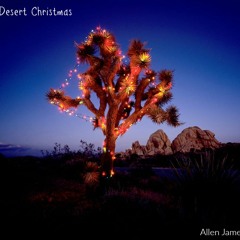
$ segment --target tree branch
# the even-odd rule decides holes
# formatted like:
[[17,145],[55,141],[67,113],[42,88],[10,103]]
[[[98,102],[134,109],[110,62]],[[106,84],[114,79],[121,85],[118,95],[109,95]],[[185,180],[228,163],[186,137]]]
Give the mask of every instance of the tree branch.
[[135,110],[137,111],[141,109],[141,102],[143,98],[143,94],[146,88],[149,84],[151,80],[148,78],[146,77],[142,79],[136,90],[135,97],[136,100],[135,105]]

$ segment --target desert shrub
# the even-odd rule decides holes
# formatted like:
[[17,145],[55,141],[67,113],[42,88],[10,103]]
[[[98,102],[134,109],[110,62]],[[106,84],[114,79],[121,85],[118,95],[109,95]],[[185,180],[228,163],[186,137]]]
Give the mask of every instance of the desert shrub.
[[91,159],[92,161],[98,159],[102,153],[101,148],[95,148],[95,145],[91,143],[88,143],[82,140],[80,140],[80,145],[78,150],[71,150],[69,146],[67,145],[62,146],[60,143],[55,143],[52,151],[47,150],[43,151],[42,149],[42,154],[44,159],[49,160],[56,160],[60,162],[64,162],[68,161],[72,159]]
[[80,146],[78,150],[70,150],[70,148],[67,144],[62,147],[60,143],[55,143],[52,151],[42,151],[43,156],[42,161],[44,167],[48,170],[49,174],[55,175],[59,175],[66,178],[70,179],[74,179],[79,181],[83,180],[82,176],[85,170],[86,162],[100,162],[99,157],[101,153],[101,148],[95,148],[94,144],[86,142],[82,140],[80,142]]
[[83,174],[84,183],[90,186],[98,185],[99,183],[99,179],[100,175],[99,168],[98,164],[94,162],[86,162],[85,165],[85,170]]
[[86,141],[80,140],[80,148],[77,153],[78,153],[85,157],[93,159],[99,158],[102,153],[102,149],[99,147],[96,149],[94,144],[85,142]]
[[230,161],[234,168],[240,170],[240,143],[229,143],[225,144],[220,148],[215,151],[216,158],[221,158],[225,157],[228,162]]
[[176,177],[174,184],[177,195],[178,193],[180,204],[180,211],[185,219],[190,221],[195,220],[201,223],[208,224],[220,224],[224,225],[232,223],[232,212],[239,212],[240,208],[238,203],[239,199],[239,171],[235,169],[231,161],[225,157],[221,158],[216,158],[214,151],[206,151],[205,153],[198,155],[192,155],[192,157],[182,157],[176,161],[174,166]]
[[88,162],[85,162],[85,167],[83,173],[82,172],[83,181],[85,185],[86,190],[86,194],[89,196],[93,196],[94,197],[100,194],[101,194],[102,190],[101,188],[100,169],[99,164],[95,162],[90,161],[86,161]]

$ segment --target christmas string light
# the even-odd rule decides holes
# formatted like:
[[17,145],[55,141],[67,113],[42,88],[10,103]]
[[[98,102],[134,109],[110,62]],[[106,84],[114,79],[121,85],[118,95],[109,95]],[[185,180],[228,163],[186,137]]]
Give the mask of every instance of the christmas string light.
[[[50,102],[53,104],[57,105],[60,112],[62,112],[68,115],[69,116],[74,116],[86,121],[87,122],[93,123],[94,119],[94,117],[85,115],[85,114],[76,113],[76,109],[64,109],[59,102]],[[68,75],[64,82],[60,85],[59,90],[61,90],[69,86],[71,81],[76,74],[77,76],[78,77],[76,78],[81,79],[80,74],[78,74],[78,70],[80,66],[79,58],[77,58],[77,62],[75,66],[70,70],[69,69]],[[79,87],[81,84],[81,87],[83,84],[83,82],[81,80],[79,83]],[[84,89],[83,87],[79,88],[83,91]],[[79,104],[83,104],[83,100],[82,102],[81,100]],[[78,96],[77,98],[79,98]]]
[[69,86],[71,79],[72,81],[73,74],[76,74],[78,71],[79,66],[80,68],[80,63],[77,57],[77,63],[74,67],[73,69],[69,70],[68,75],[68,77],[64,80],[66,81],[62,83],[59,88],[60,90],[68,86]]
[[84,114],[76,113],[76,110],[70,110],[68,109],[66,110],[59,108],[59,111],[68,115],[69,116],[74,116],[84,120],[87,122],[93,123],[94,119],[94,117],[90,116]]
[[[119,89],[118,93],[126,93],[129,97],[136,91],[137,85],[136,80],[138,76],[141,71],[141,68],[145,68],[145,72],[147,79],[150,83],[153,88],[158,89],[158,92],[151,102],[152,104],[156,103],[158,99],[157,97],[161,97],[166,90],[155,83],[155,76],[153,71],[147,68],[151,60],[150,54],[147,51],[140,54],[136,60],[136,64],[132,65],[130,73],[123,74],[124,78],[124,81],[122,85]],[[91,82],[91,78],[87,75],[79,73],[79,67],[83,60],[78,57],[75,65],[72,69],[68,71],[67,77],[64,82],[60,85],[59,89],[60,91],[65,88],[69,86],[73,78],[76,76],[79,82],[78,84],[79,88],[82,93],[81,97],[83,98],[89,95],[89,87],[92,83]],[[67,109],[69,103],[59,102],[56,101],[54,104],[58,105],[60,111],[65,113],[70,116],[75,116],[86,121],[93,123],[95,127],[100,127],[104,131],[106,128],[106,123],[101,120],[103,119],[97,119],[98,123],[95,125],[94,117],[83,115],[85,114],[76,113],[77,109],[71,110]],[[95,33],[106,36],[106,39],[104,48],[107,52],[115,54],[115,41],[113,41],[108,32],[104,29],[97,27],[96,31],[92,30],[89,35],[86,39],[84,44],[91,46],[93,39]],[[123,114],[120,120],[123,120],[127,118],[133,106],[129,103],[132,101],[127,101],[123,109]],[[119,50],[117,50],[116,54],[120,59],[121,63],[122,62],[131,60],[131,57],[126,59],[126,56],[121,54],[123,53]],[[123,135],[127,131],[129,127],[127,128],[117,128],[116,135]],[[102,86],[102,91],[115,91],[116,89],[114,85],[112,86]],[[139,122],[141,120],[142,116],[138,117],[136,122]],[[121,95],[123,99],[127,95],[122,95]],[[83,104],[84,100],[78,103]]]
[[[172,80],[173,74],[171,70],[163,70],[158,73],[150,69],[151,57],[149,53],[150,49],[145,49],[145,44],[138,40],[133,40],[130,45],[127,52],[127,60],[122,53],[112,34],[104,29],[98,27],[91,31],[85,41],[76,45],[77,49],[77,62],[73,69],[69,71],[65,80],[57,90],[51,88],[47,95],[51,103],[57,105],[60,111],[70,116],[75,116],[81,119],[92,123],[94,128],[100,128],[105,138],[103,144],[102,175],[106,177],[110,177],[114,174],[113,167],[113,162],[115,158],[115,147],[117,138],[125,134],[133,124],[137,124],[146,114],[154,123],[161,123],[165,121],[173,126],[179,126],[177,107],[171,106],[165,109],[162,106],[171,100],[172,94],[169,92],[172,87]],[[65,94],[64,88],[68,87],[75,77],[76,77],[80,94],[79,97],[74,98]],[[95,116],[93,117],[77,113],[77,108],[83,105]],[[87,69],[81,73],[79,69],[80,64],[87,64]]]

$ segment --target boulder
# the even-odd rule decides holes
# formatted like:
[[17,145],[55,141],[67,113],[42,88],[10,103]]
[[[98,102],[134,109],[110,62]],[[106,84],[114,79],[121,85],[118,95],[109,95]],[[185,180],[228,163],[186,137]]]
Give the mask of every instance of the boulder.
[[145,146],[140,145],[139,141],[134,141],[136,142],[132,143],[132,147],[131,154],[136,154],[140,156],[144,156],[145,154]]
[[150,136],[147,142],[146,149],[146,155],[151,156],[157,154],[168,155],[173,153],[171,147],[171,143],[168,137],[164,131],[160,129],[158,130],[152,134]]
[[183,130],[173,141],[171,146],[174,153],[176,152],[180,152],[184,153],[189,152],[193,150],[200,150],[205,148],[209,148],[214,149],[219,148],[222,144],[215,138],[215,134],[208,130],[203,130],[196,126],[192,127],[189,127]]
[[208,130],[203,130],[196,126],[192,127],[189,127],[183,130],[171,143],[168,137],[164,131],[160,129],[155,132],[151,134],[147,142],[146,146],[140,145],[139,141],[135,141],[132,145],[132,149],[128,149],[121,155],[127,157],[132,154],[136,154],[143,158],[159,154],[164,155],[170,155],[174,153],[179,152],[185,153],[197,150],[200,150],[208,148],[215,149],[220,147],[223,145],[215,137],[214,133]]

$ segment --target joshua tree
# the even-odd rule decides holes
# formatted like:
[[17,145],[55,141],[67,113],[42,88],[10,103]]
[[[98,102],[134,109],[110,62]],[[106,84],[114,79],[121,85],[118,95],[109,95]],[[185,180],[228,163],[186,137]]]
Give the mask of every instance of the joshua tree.
[[[150,68],[151,57],[150,50],[145,48],[145,44],[138,40],[131,41],[126,58],[122,53],[115,39],[114,35],[104,29],[97,27],[95,31],[91,31],[85,41],[79,44],[76,43],[77,53],[77,59],[79,64],[87,64],[89,67],[84,73],[78,74],[79,82],[79,88],[82,92],[82,96],[75,98],[66,95],[62,89],[50,89],[47,96],[51,103],[56,105],[65,111],[71,108],[77,108],[82,105],[85,105],[89,111],[93,113],[95,117],[93,121],[94,128],[100,128],[105,136],[103,147],[103,155],[101,161],[102,175],[108,177],[113,175],[113,164],[115,157],[115,148],[117,138],[122,135],[134,124],[140,121],[145,115],[151,118],[153,122],[160,124],[165,121],[169,124],[175,127],[180,124],[178,118],[178,109],[174,106],[170,106],[163,108],[172,98],[172,94],[170,91],[172,87],[173,74],[173,70],[164,70],[156,72]],[[99,100],[99,104],[95,104],[90,98],[94,92]]]

